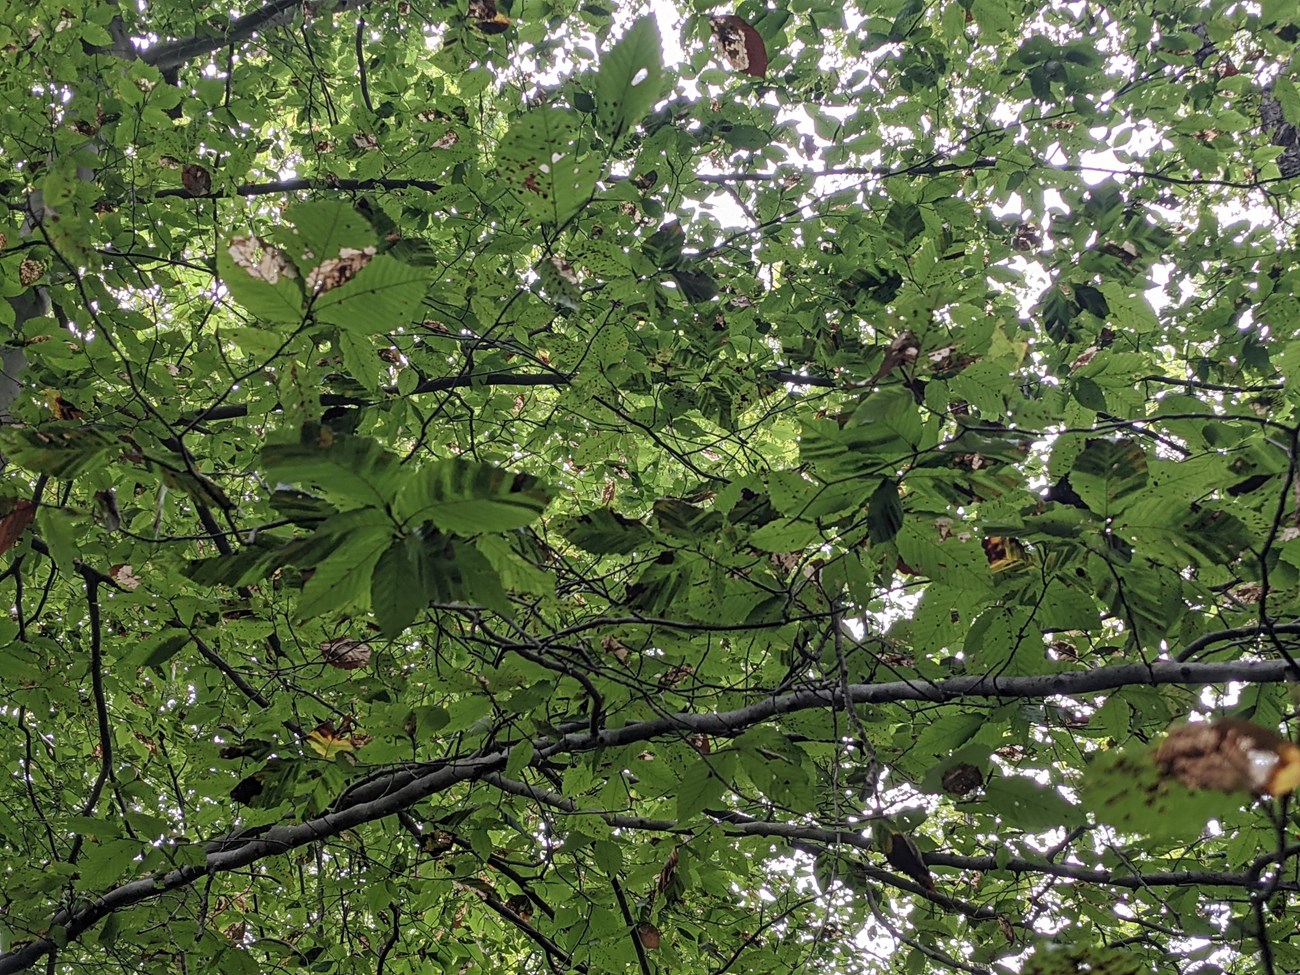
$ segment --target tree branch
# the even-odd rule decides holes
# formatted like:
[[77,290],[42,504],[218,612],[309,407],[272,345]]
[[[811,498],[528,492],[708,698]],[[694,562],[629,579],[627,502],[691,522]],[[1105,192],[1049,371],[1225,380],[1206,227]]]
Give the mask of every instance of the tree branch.
[[[421,381],[408,395],[412,395],[479,386],[551,387],[566,385],[572,377],[562,373],[543,373],[535,374],[504,372],[492,372],[482,374],[439,377]],[[192,418],[191,423],[241,418],[248,415],[247,404],[226,404],[201,411]],[[320,397],[321,406],[365,406],[374,404],[352,397],[325,394]],[[395,396],[399,394],[398,386],[389,386],[382,389],[383,394]]]
[[324,177],[294,177],[263,183],[245,183],[228,192],[219,190],[196,196],[183,188],[169,188],[160,190],[153,194],[154,198],[216,199],[234,196],[249,197],[313,190],[351,191],[416,189],[430,193],[438,192],[443,188],[441,184],[431,180],[408,178],[383,178],[349,179],[328,176]]
[[[143,878],[118,886],[92,902],[58,910],[43,929],[61,929],[60,940],[45,936],[0,955],[0,975],[24,971],[111,914],[171,891],[182,889],[209,875],[235,870],[397,813],[460,782],[485,779],[507,765],[512,746],[473,759],[404,768],[375,778],[348,792],[346,805],[302,824],[277,826],[242,843],[226,845],[207,854],[203,863],[180,868],[161,876]],[[853,704],[875,704],[920,701],[942,703],[971,698],[1016,699],[1094,693],[1130,685],[1178,685],[1199,686],[1236,681],[1274,683],[1287,680],[1289,665],[1283,660],[1255,662],[1138,664],[1030,677],[961,677],[938,682],[912,681],[849,685],[848,695]],[[738,709],[708,714],[681,713],[598,732],[569,733],[554,740],[542,740],[534,744],[535,761],[562,754],[588,752],[666,737],[678,738],[684,731],[730,738],[778,715],[820,708],[843,708],[843,692],[836,686],[777,695]],[[867,874],[923,897],[926,891],[867,864]],[[973,909],[972,917],[996,917],[985,909]]]
[[[176,69],[201,56],[243,41],[259,31],[289,23],[297,12],[303,9],[302,0],[273,0],[265,6],[232,20],[225,30],[207,35],[199,35],[159,43],[139,53],[141,60],[164,71]],[[328,16],[343,10],[369,6],[370,0],[335,0],[331,4],[323,5],[316,10],[316,16]]]

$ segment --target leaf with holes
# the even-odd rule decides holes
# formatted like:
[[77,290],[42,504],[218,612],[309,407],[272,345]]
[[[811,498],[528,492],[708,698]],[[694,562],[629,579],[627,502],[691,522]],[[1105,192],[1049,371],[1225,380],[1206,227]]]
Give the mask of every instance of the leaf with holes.
[[372,224],[350,204],[342,201],[315,200],[294,204],[285,214],[286,225],[271,232],[268,237],[288,255],[305,275],[322,262],[347,249],[363,250],[375,247],[378,242],[376,232]]
[[1244,793],[1233,794],[1207,790],[1192,790],[1178,782],[1162,775],[1150,748],[1135,747],[1103,752],[1094,759],[1085,771],[1079,793],[1084,805],[1100,822],[1125,832],[1148,835],[1156,839],[1192,839],[1201,834],[1209,820],[1239,809],[1245,799]]
[[568,113],[559,109],[544,108],[534,110],[516,119],[499,146],[497,156],[498,169],[505,182],[532,215],[551,224],[562,225],[577,213],[592,197],[599,173],[599,162],[591,157],[579,157],[577,148],[579,132],[577,121]]
[[612,144],[616,144],[654,105],[658,98],[663,78],[663,60],[659,36],[654,16],[642,16],[603,57],[595,79],[596,119],[598,131]]

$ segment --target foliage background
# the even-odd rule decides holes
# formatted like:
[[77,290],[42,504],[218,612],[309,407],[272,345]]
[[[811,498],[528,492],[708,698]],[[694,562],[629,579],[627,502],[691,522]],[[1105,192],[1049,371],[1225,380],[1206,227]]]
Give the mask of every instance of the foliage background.
[[[761,972],[1225,972],[1298,970],[1296,847],[1288,804],[1188,793],[1157,779],[1143,744],[1188,715],[1233,712],[1282,731],[1293,716],[1300,525],[1297,488],[1295,182],[1300,165],[1296,3],[797,2],[646,11],[591,3],[274,2],[259,9],[70,0],[7,6],[0,20],[3,180],[4,457],[3,782],[0,786],[0,971],[46,970]],[[741,71],[710,40],[710,15],[738,16],[757,33],[770,63]]]

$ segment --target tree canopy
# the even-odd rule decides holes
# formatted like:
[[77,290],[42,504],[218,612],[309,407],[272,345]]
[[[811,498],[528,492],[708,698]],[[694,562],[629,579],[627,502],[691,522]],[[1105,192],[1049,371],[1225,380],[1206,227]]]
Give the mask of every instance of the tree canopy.
[[1220,973],[1300,971],[1300,851],[1289,796],[1300,767],[1290,736],[1300,675],[1300,341],[1300,107],[1297,3],[986,0],[617,5],[600,0],[274,0],[266,5],[32,0],[0,17],[2,418],[0,685],[0,971],[464,973]]

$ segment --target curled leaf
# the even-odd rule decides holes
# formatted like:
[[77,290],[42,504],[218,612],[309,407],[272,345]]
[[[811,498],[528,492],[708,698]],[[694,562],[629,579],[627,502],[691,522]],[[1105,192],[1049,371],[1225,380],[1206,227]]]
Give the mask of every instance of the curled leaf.
[[485,34],[492,35],[503,33],[510,27],[511,23],[509,18],[498,12],[495,0],[470,0],[467,13],[468,18],[475,23],[476,27]]
[[923,855],[913,839],[906,834],[891,830],[885,833],[881,841],[887,862],[897,870],[918,883],[927,890],[935,890],[934,881]]
[[338,669],[349,670],[362,668],[370,661],[372,650],[368,643],[348,638],[337,638],[320,644],[321,654],[327,664]]
[[211,174],[206,168],[199,164],[191,163],[183,166],[181,175],[183,187],[190,196],[198,197],[209,195],[211,191]]
[[642,922],[636,926],[636,935],[641,945],[645,948],[651,950],[657,949],[660,945],[661,941],[661,932],[656,926],[648,922]]
[[979,768],[969,763],[959,763],[948,769],[942,776],[942,786],[945,792],[955,797],[965,797],[983,785],[983,774]]
[[1300,748],[1275,732],[1240,718],[1225,718],[1214,722],[1183,725],[1171,730],[1156,752],[1155,760],[1163,775],[1176,780],[1191,789],[1206,789],[1227,792],[1247,792],[1274,796],[1290,792],[1300,785]]

